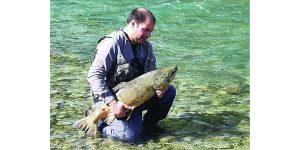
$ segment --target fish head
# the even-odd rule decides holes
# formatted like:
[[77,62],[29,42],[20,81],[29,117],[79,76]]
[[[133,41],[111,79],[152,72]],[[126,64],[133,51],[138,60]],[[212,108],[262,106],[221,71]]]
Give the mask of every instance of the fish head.
[[170,83],[175,77],[178,69],[177,66],[168,66],[170,67],[166,67],[162,69],[156,70],[158,71],[154,74],[153,83],[153,87],[155,90],[160,89],[166,90],[168,87],[168,86]]

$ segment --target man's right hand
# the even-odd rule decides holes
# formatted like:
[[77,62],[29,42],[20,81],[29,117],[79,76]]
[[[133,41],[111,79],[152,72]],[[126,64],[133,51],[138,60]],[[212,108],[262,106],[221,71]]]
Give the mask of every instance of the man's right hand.
[[112,112],[116,118],[120,118],[125,117],[127,112],[129,111],[130,107],[122,102],[120,101],[114,100],[110,102],[109,105],[111,109]]

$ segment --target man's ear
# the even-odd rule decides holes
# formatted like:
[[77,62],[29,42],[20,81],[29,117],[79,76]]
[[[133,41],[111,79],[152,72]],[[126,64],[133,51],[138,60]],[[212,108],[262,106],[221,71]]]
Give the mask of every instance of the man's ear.
[[135,28],[134,27],[136,23],[136,21],[135,20],[131,20],[130,23],[129,23],[131,28]]

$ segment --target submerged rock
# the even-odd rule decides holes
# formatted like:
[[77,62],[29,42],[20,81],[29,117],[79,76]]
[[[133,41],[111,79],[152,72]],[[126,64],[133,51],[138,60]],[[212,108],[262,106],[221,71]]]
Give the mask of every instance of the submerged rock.
[[228,94],[234,95],[238,95],[242,94],[242,88],[240,86],[236,85],[233,85],[225,87],[222,89]]

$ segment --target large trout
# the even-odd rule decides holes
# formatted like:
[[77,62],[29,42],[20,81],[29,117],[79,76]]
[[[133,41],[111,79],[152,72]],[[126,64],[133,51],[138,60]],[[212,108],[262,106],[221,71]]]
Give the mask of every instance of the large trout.
[[[167,67],[162,69],[155,70],[144,74],[128,82],[122,83],[113,88],[112,91],[115,95],[118,100],[126,104],[131,107],[131,111],[145,102],[151,98],[155,93],[156,89],[161,89],[166,90],[171,81],[173,80],[176,74],[177,70],[176,65],[171,67]],[[108,119],[109,113],[111,117],[111,111],[109,106],[102,104],[96,104],[92,106],[92,114],[74,123],[73,127],[81,129],[85,131],[88,136],[95,136],[97,133],[97,123],[99,119],[103,120]],[[130,115],[129,113],[128,118],[129,120]]]

